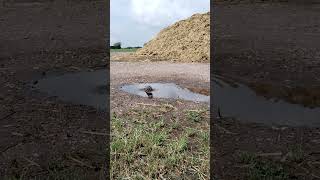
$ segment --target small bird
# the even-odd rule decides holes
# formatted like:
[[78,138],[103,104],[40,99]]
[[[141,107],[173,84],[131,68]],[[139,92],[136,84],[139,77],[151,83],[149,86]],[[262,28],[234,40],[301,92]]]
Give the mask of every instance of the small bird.
[[148,86],[143,89],[146,93],[150,99],[153,98],[152,90],[153,91],[155,90],[150,86]]

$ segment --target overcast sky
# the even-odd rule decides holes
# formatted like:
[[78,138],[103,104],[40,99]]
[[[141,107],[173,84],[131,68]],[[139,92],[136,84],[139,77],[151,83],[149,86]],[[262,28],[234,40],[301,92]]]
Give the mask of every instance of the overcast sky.
[[112,44],[116,42],[122,42],[122,47],[135,46],[142,46],[151,39],[162,29],[172,24],[177,21],[187,18],[196,13],[204,13],[209,11],[210,7],[210,0],[111,0],[111,6],[110,43]]

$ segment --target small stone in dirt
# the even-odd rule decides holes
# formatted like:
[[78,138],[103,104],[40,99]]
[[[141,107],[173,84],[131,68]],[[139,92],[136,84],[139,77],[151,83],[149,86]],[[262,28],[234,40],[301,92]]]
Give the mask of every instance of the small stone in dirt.
[[37,80],[32,83],[35,85],[39,82]]

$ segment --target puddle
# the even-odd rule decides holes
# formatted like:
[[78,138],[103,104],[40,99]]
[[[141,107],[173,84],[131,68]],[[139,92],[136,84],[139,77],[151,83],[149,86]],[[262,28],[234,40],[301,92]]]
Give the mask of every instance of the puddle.
[[[212,89],[214,94],[212,103],[215,109],[219,108],[220,112],[223,116],[234,117],[242,121],[260,123],[271,125],[296,126],[320,127],[320,107],[314,108],[310,108],[295,104],[291,104],[282,100],[268,99],[262,96],[257,95],[253,90],[246,86],[220,77],[214,78]],[[106,109],[107,103],[107,94],[106,90],[107,86],[106,70],[99,70],[92,72],[85,72],[73,73],[62,75],[49,75],[45,78],[39,80],[34,88],[51,96],[56,96],[60,100],[77,104],[88,105],[100,109]],[[178,86],[172,83],[148,83],[144,84],[133,84],[122,86],[121,90],[144,97],[149,97],[142,89],[149,85],[153,88],[152,94],[154,98],[164,98],[179,99],[198,102],[210,102],[210,97],[205,95],[199,94]]]
[[257,95],[254,91],[245,85],[234,82],[230,84],[223,80],[218,77],[214,79],[214,83],[212,88],[213,92],[213,105],[216,110],[218,106],[222,115],[223,116],[234,117],[242,121],[261,123],[269,125],[299,126],[316,127],[320,127],[320,107],[314,108],[308,108],[298,104],[291,104],[281,100],[270,99],[266,99],[265,97]]
[[138,95],[144,97],[148,97],[147,93],[144,91],[144,87],[151,86],[153,90],[152,93],[151,91],[153,98],[161,98],[176,99],[180,99],[188,101],[201,102],[209,102],[210,98],[209,96],[191,92],[191,91],[185,88],[183,88],[173,83],[139,83],[141,84],[136,83],[134,84],[123,85],[120,89],[125,92]]
[[98,109],[107,109],[107,91],[106,93],[107,85],[107,70],[98,70],[93,72],[86,72],[88,71],[83,72],[66,74],[65,75],[51,76],[38,80],[38,82],[35,86],[35,90],[36,89],[49,95],[50,96],[55,96],[60,100],[77,104],[92,106]]
[[[92,72],[84,72],[72,73],[61,75],[49,75],[45,78],[38,80],[36,85],[34,85],[35,89],[52,97],[56,97],[61,100],[66,102],[70,102],[74,104],[78,104],[92,106],[99,109],[106,109],[107,91],[106,93],[107,85],[106,87],[107,81],[106,77],[107,71],[105,70],[99,70]],[[167,98],[180,99],[192,101],[203,102],[209,102],[210,97],[192,92],[187,89],[184,89],[172,83],[165,84],[155,83],[150,84],[130,85],[122,87],[122,90],[145,97],[148,97],[146,93],[142,90],[141,92],[140,88],[144,88],[145,85],[150,85],[154,88],[153,95],[154,98]]]

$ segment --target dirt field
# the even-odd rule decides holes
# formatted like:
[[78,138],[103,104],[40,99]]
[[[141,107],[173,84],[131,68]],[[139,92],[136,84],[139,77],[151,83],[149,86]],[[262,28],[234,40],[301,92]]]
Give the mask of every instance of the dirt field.
[[35,80],[53,71],[64,73],[78,71],[89,68],[93,69],[106,67],[108,60],[105,46],[107,35],[107,22],[104,15],[107,11],[106,3],[97,1],[79,1],[57,2],[53,1],[27,2],[6,1],[0,10],[0,27],[1,31],[0,38],[0,81],[2,85],[0,89],[1,108],[0,113],[0,148],[1,152],[0,163],[0,179],[30,179],[34,177],[41,179],[47,178],[68,179],[104,179],[106,170],[106,136],[102,134],[107,132],[106,119],[106,112],[89,107],[60,102],[56,99],[42,96],[30,89],[30,83],[36,83]]
[[[270,97],[277,97],[293,103],[297,103],[313,107],[320,105],[320,79],[319,32],[320,20],[319,16],[320,4],[268,3],[219,4],[214,7],[211,12],[215,12],[213,20],[214,33],[213,72],[247,84],[256,89],[258,93]],[[319,128],[268,127],[258,124],[249,124],[226,118],[215,120],[215,131],[212,135],[213,145],[217,151],[213,152],[212,160],[214,164],[215,174],[219,179],[262,179],[268,176],[274,179],[319,179],[320,168],[318,164],[320,147],[319,140]]]

